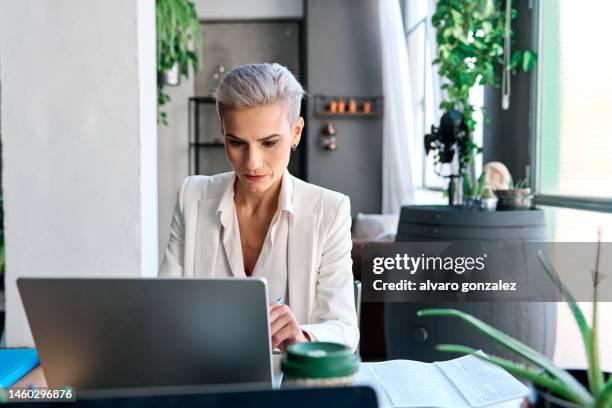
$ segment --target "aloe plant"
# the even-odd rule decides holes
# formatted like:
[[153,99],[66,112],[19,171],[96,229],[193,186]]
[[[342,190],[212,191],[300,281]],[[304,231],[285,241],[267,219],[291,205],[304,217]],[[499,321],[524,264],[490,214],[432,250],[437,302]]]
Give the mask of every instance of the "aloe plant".
[[541,251],[538,255],[546,273],[561,292],[569,306],[580,330],[584,345],[588,362],[588,389],[580,383],[566,371],[556,367],[552,361],[542,354],[469,314],[455,309],[427,309],[419,311],[417,315],[423,317],[432,316],[458,317],[488,337],[527,360],[539,369],[532,368],[500,357],[476,354],[476,350],[462,345],[448,344],[436,345],[437,350],[465,354],[470,354],[503,368],[512,374],[525,379],[545,389],[549,390],[565,400],[585,407],[604,408],[612,408],[612,375],[606,382],[599,364],[597,330],[597,280],[599,276],[600,261],[601,239],[599,239],[595,263],[594,278],[594,293],[592,315],[592,326],[588,325],[585,317],[574,298],[560,279],[551,262],[543,256]]
[[483,171],[480,176],[474,184],[468,171],[465,175],[464,173],[463,182],[464,183],[463,188],[464,196],[474,198],[478,198],[486,186],[486,172]]
[[525,188],[529,188],[528,187],[529,180],[527,175],[525,178],[520,179],[515,183],[513,179],[512,178],[510,179],[509,188],[511,190],[516,190]]

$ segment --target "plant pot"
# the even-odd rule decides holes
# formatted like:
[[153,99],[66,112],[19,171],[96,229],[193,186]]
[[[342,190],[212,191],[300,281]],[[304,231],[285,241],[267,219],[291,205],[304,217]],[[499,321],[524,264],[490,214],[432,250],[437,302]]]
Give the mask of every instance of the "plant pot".
[[523,189],[503,190],[495,190],[495,193],[498,198],[497,210],[528,210],[534,207],[534,194],[532,193],[530,188],[521,188]]
[[482,211],[496,211],[498,201],[498,197],[493,197],[489,198],[480,198],[479,203],[479,209]]
[[[532,389],[532,401],[530,401],[530,406],[537,408],[580,408],[580,406],[562,399],[551,393],[547,390],[545,390],[535,385]],[[588,388],[588,380],[587,371],[583,369],[568,369],[567,371],[583,385]],[[604,378],[608,378],[610,374],[605,372]]]
[[479,200],[478,198],[468,197],[463,197],[463,203],[462,207],[466,210],[475,211],[479,209]]

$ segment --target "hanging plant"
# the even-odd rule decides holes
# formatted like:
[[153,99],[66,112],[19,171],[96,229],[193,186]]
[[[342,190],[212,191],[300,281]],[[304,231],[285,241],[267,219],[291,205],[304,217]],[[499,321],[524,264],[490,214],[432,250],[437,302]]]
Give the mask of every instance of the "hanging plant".
[[[470,90],[477,85],[492,86],[499,87],[501,80],[501,72],[513,73],[520,67],[526,72],[533,68],[536,62],[536,53],[531,50],[515,50],[511,56],[505,54],[504,43],[507,30],[509,46],[515,42],[509,22],[517,16],[517,11],[510,5],[508,27],[506,27],[506,2],[502,0],[438,0],[435,13],[432,17],[432,25],[436,28],[437,56],[433,63],[439,65],[439,73],[445,79],[441,88],[447,92],[447,98],[441,102],[440,108],[447,111],[453,109],[462,113],[468,130],[465,140],[459,141],[459,156],[460,174],[464,174],[468,166],[473,163],[475,154],[481,153],[482,149],[473,142],[472,135],[476,125],[473,113],[478,109],[469,102]],[[483,106],[483,114],[488,122]]]
[[158,123],[168,124],[167,116],[162,107],[170,101],[169,95],[164,90],[168,73],[173,69],[178,69],[179,76],[188,78],[190,67],[195,71],[200,67],[202,56],[202,37],[199,20],[193,2],[186,0],[156,0],[157,48],[157,88],[158,110]]

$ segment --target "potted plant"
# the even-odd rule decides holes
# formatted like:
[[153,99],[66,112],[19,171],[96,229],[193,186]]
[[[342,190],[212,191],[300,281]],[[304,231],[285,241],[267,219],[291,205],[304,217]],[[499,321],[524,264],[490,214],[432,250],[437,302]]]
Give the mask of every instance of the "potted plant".
[[480,210],[485,211],[495,211],[497,207],[498,202],[498,198],[494,193],[490,186],[485,186],[480,195],[480,199],[479,206]]
[[509,188],[505,190],[496,190],[495,192],[499,200],[498,202],[497,209],[502,210],[528,210],[534,207],[534,195],[528,185],[528,178],[526,177],[515,184],[511,179]]
[[437,0],[436,11],[432,18],[432,24],[436,30],[437,56],[433,63],[438,65],[439,74],[444,80],[441,88],[446,94],[445,99],[440,103],[440,108],[446,111],[456,110],[462,114],[467,128],[466,134],[460,138],[458,145],[459,176],[467,175],[469,166],[473,164],[475,155],[482,152],[482,148],[475,144],[472,137],[476,124],[474,113],[478,108],[470,103],[470,90],[477,85],[492,86],[500,86],[502,72],[513,73],[520,67],[526,72],[532,69],[536,62],[536,53],[531,50],[516,50],[509,55],[508,49],[504,47],[505,41],[513,42],[513,30],[506,31],[506,24],[517,15],[516,9],[505,10],[504,0],[472,0],[468,1],[446,0]]
[[[556,367],[551,360],[529,347],[469,314],[453,309],[428,309],[419,311],[417,316],[437,316],[458,317],[482,333],[525,359],[538,368],[536,369],[498,357],[479,354],[474,349],[459,345],[437,345],[438,350],[463,354],[470,354],[503,368],[512,374],[525,379],[536,385],[541,406],[612,408],[612,376],[608,375],[607,381],[599,365],[597,330],[597,287],[601,245],[600,240],[597,250],[594,275],[594,294],[592,314],[592,323],[590,327],[573,297],[559,278],[551,262],[539,254],[540,260],[547,274],[558,288],[568,303],[580,330],[589,366],[585,372],[564,370]],[[587,379],[588,387],[579,381],[580,374]]]
[[181,76],[188,78],[190,67],[195,71],[199,68],[201,62],[202,46],[202,37],[199,20],[193,3],[188,0],[156,0],[157,58],[157,89],[158,111],[158,122],[168,125],[167,114],[163,110],[163,106],[170,101],[170,97],[164,90],[168,74],[174,70],[178,71],[177,82]]

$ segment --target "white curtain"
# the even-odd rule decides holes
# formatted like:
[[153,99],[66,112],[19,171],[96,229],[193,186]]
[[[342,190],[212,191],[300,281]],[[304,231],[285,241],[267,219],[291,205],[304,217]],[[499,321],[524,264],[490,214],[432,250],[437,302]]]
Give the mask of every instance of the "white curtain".
[[[441,110],[439,106],[442,100],[447,98],[447,91],[441,89],[442,80],[439,74],[439,65],[432,65],[433,68],[432,73],[433,95],[434,123],[437,125],[442,114]],[[435,12],[436,6],[436,0],[428,0],[428,11],[426,20],[427,28],[427,33],[429,45],[431,60],[432,61],[436,59],[438,55],[437,54],[436,31],[432,24],[432,17]]]
[[410,138],[419,137],[414,130],[414,114],[412,103],[408,59],[405,36],[399,2],[395,0],[379,0],[379,12],[382,46],[382,62],[384,105],[383,134],[382,213],[399,215],[401,206],[414,203],[415,184],[413,179],[414,173],[411,166],[415,153],[410,150]]

